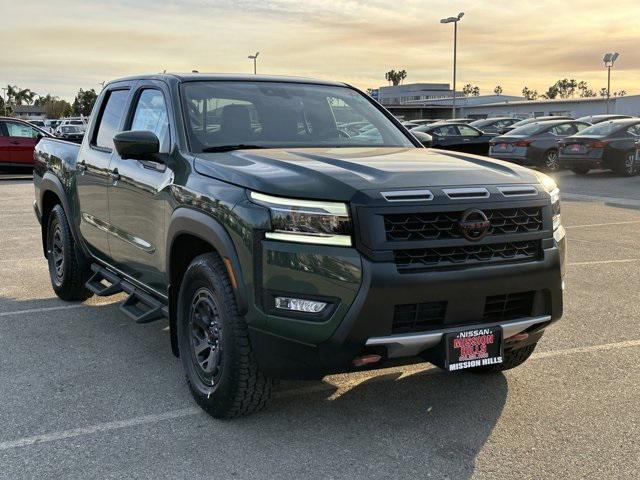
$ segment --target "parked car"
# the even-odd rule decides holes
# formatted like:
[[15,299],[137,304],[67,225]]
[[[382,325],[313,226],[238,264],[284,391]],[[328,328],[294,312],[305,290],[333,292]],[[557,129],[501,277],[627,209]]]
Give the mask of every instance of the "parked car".
[[485,133],[469,125],[462,123],[442,122],[416,127],[410,131],[426,133],[432,136],[432,147],[441,149],[452,150],[483,155],[487,155],[489,150],[489,142],[494,135]]
[[0,167],[32,167],[34,160],[34,147],[41,138],[50,136],[48,133],[25,121],[14,118],[6,117],[0,117]]
[[61,125],[56,128],[55,136],[61,139],[77,143],[81,143],[84,136],[84,130],[80,127],[76,125]]
[[440,122],[445,123],[459,123],[468,124],[476,120],[477,119],[470,118],[466,118],[462,118],[448,119],[440,120]]
[[28,123],[35,126],[40,129],[47,132],[47,133],[51,133],[50,129],[49,128],[44,120],[27,120]]
[[[270,396],[273,378],[321,378],[326,374],[382,367],[397,359],[407,363],[429,361],[450,371],[500,372],[526,362],[548,325],[561,318],[566,251],[558,187],[549,176],[518,166],[506,166],[462,154],[425,149],[390,113],[361,91],[342,83],[250,75],[158,75],[127,78],[107,83],[98,98],[82,146],[47,138],[37,145],[34,179],[36,215],[40,222],[52,289],[62,300],[83,300],[93,295],[129,294],[120,309],[140,324],[168,318],[168,334],[174,354],[179,355],[191,391],[198,404],[215,417],[235,417],[262,409]],[[374,138],[346,137],[337,127],[335,111],[371,123],[379,134]]]
[[410,130],[415,127],[420,126],[416,123],[411,122],[413,121],[403,121],[401,122],[404,127]]
[[494,117],[496,118],[491,118],[476,120],[468,124],[486,133],[492,133],[496,134],[500,133],[503,129],[512,125],[520,121],[520,119],[508,117]]
[[639,174],[636,158],[636,151],[635,144],[640,138],[640,118],[629,118],[602,122],[585,129],[574,135],[567,137],[559,143],[559,162],[562,167],[569,168],[576,174],[586,174],[592,169],[610,169],[622,175],[630,176]]
[[86,121],[84,118],[76,117],[72,118],[62,119],[58,127],[60,126],[67,125],[71,125],[79,127],[83,132],[86,130]]
[[527,124],[511,131],[507,134],[493,138],[490,143],[491,147],[489,155],[493,158],[509,161],[529,166],[537,166],[549,171],[557,171],[560,167],[558,159],[559,140],[577,133],[589,127],[589,123],[566,119],[564,120],[549,120]]
[[628,115],[612,114],[601,114],[599,115],[594,115],[584,116],[577,119],[577,120],[589,123],[593,125],[606,121],[612,120],[634,118]]
[[437,119],[412,119],[411,122],[418,125],[425,125],[438,122],[439,121],[441,121]]
[[500,134],[505,134],[515,129],[532,123],[536,123],[545,121],[550,120],[573,120],[573,118],[568,116],[540,116],[542,117],[537,117],[525,119],[519,121],[509,126],[501,128],[499,131]]

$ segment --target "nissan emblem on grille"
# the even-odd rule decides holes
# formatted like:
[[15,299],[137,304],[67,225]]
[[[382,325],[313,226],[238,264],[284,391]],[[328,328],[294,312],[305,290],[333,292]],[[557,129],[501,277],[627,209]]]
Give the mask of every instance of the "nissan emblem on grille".
[[458,224],[460,231],[465,238],[471,241],[478,241],[485,237],[490,230],[491,224],[486,215],[481,210],[475,209],[471,209],[464,212]]

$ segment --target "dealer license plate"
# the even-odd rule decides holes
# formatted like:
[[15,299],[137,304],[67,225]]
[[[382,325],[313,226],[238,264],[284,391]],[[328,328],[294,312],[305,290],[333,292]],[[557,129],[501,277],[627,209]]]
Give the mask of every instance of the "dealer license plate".
[[447,370],[452,371],[481,366],[499,364],[503,362],[502,328],[498,327],[483,328],[446,334],[445,338],[446,346],[446,366]]

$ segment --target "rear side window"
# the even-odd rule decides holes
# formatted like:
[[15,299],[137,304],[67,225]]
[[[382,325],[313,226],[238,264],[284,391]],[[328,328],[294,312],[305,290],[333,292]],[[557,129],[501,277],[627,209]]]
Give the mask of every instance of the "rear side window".
[[627,130],[628,133],[635,136],[640,136],[640,125],[634,125],[630,127]]
[[110,92],[104,102],[93,144],[98,147],[112,150],[114,146],[113,141],[113,137],[118,131],[123,116],[126,103],[129,94],[129,90],[115,90]]
[[550,129],[550,132],[555,135],[562,136],[566,136],[571,135],[576,132],[572,124],[560,124]]
[[153,132],[159,138],[160,153],[168,153],[169,149],[169,133],[168,114],[163,94],[159,90],[151,89],[144,89],[140,95],[137,102],[131,125],[130,130],[144,130]]
[[437,128],[433,130],[433,134],[437,136],[444,137],[457,136],[458,132],[455,126],[443,126]]
[[479,134],[474,128],[464,125],[457,126],[457,127],[461,136],[478,136]]

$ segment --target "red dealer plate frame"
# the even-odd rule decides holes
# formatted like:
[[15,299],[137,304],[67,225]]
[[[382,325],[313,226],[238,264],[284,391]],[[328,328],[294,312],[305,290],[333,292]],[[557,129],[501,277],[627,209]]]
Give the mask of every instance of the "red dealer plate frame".
[[503,332],[500,326],[470,329],[445,334],[446,361],[445,366],[448,371],[455,371],[480,366],[487,366],[503,363]]

